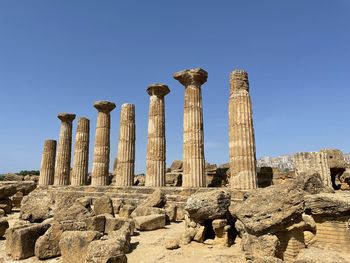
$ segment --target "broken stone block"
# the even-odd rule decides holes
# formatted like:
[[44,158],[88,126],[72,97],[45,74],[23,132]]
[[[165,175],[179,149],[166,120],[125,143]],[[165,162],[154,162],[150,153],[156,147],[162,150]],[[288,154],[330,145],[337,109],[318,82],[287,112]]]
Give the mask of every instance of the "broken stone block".
[[91,217],[94,215],[93,210],[92,212],[90,208],[87,208],[82,205],[78,203],[76,203],[67,209],[63,209],[57,212],[54,216],[54,220],[58,222],[70,220],[84,221],[86,218]]
[[165,210],[163,208],[149,207],[138,207],[131,213],[131,217],[146,216],[146,215],[159,214],[165,214]]
[[0,199],[4,199],[9,197],[15,194],[17,190],[17,188],[13,185],[2,185],[4,186],[0,186]]
[[135,225],[134,221],[132,219],[120,218],[109,218],[107,217],[106,219],[104,232],[108,234],[109,233],[120,229],[124,227],[125,225],[129,230],[131,235],[133,235],[134,231]]
[[177,216],[177,206],[174,204],[167,204],[165,207],[166,219],[168,223],[171,222],[176,222]]
[[5,211],[2,209],[0,209],[0,218],[7,216],[6,215]]
[[[124,250],[124,246],[117,242],[113,239],[110,239],[106,240],[99,240],[93,241],[89,244],[86,259],[86,261],[77,261],[73,263],[78,263],[82,262],[87,263],[127,263],[127,258],[125,255]],[[72,263],[74,262],[70,262],[67,261],[62,263]]]
[[119,217],[125,218],[129,218],[131,217],[131,213],[135,210],[135,207],[130,205],[125,205],[121,207],[119,211]]
[[35,244],[35,255],[37,258],[42,260],[45,259],[56,257],[61,255],[60,247],[59,246],[59,242],[64,231],[83,231],[87,229],[87,225],[83,222],[75,221],[64,221],[52,224],[50,228],[46,232],[43,236],[39,237]]
[[14,228],[10,228],[5,232],[6,240],[6,253],[16,260],[24,259],[29,257],[34,256],[35,246],[37,239],[45,233],[50,226],[49,224],[32,224],[26,227],[26,225]]
[[167,240],[165,243],[165,247],[166,249],[171,250],[178,249],[180,246],[180,241],[177,239],[170,239],[172,240]]
[[204,226],[200,226],[200,227],[196,229],[196,233],[193,239],[195,241],[200,242],[198,243],[203,243],[204,241],[204,240],[206,229]]
[[231,226],[227,225],[227,220],[225,219],[214,219],[212,223],[213,231],[214,229],[215,235],[214,244],[225,246],[227,247],[230,246],[229,239],[229,228],[230,230]]
[[0,209],[3,209],[7,215],[8,214],[11,213],[12,209],[13,205],[12,207],[12,203],[11,199],[7,198],[3,199],[1,199],[0,202]]
[[62,263],[85,263],[87,257],[89,244],[95,240],[101,239],[102,234],[97,231],[67,231],[62,234],[59,246],[61,251],[62,259]]
[[161,191],[163,190],[157,189],[151,194],[151,195],[147,197],[148,198],[137,207],[155,207],[162,208],[165,206],[166,202],[166,197],[164,192]]
[[9,224],[7,220],[4,218],[0,218],[0,237],[2,237],[5,233],[5,231],[9,228]]
[[95,215],[108,214],[114,215],[114,212],[113,203],[110,197],[106,196],[102,196],[98,198],[97,198],[94,203],[94,209]]
[[163,215],[159,214],[160,215],[152,215],[136,217],[134,218],[135,224],[136,229],[140,230],[144,230],[148,231],[157,229],[165,227],[166,221],[164,213]]
[[103,215],[98,215],[96,216],[87,218],[83,221],[86,223],[87,229],[87,230],[94,231],[102,232],[102,234],[105,230],[106,217]]

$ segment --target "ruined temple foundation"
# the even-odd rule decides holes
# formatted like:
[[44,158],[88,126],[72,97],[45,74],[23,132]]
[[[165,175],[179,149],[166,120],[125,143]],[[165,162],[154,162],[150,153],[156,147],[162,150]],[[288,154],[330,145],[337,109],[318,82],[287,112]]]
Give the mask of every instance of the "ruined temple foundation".
[[62,113],[58,113],[58,117],[61,121],[60,135],[59,140],[57,154],[56,159],[55,172],[54,181],[54,185],[62,186],[63,185],[70,185],[70,168],[71,158],[72,136],[72,123],[75,118],[76,114]]
[[71,181],[71,185],[75,186],[86,185],[88,174],[88,169],[89,147],[89,141],[90,123],[89,119],[85,118],[80,118],[78,121],[76,135],[74,154],[73,168],[72,172]]
[[145,185],[148,186],[158,187],[165,186],[166,180],[165,181],[166,165],[166,149],[165,126],[165,103],[164,98],[170,91],[167,85],[161,84],[153,84],[148,87],[147,92],[150,96],[149,114],[148,125],[148,142],[147,147],[146,170],[146,174]]
[[40,174],[39,181],[39,185],[52,185],[54,182],[55,161],[56,155],[56,146],[57,144],[55,140],[45,140],[43,150],[41,164]]
[[110,113],[116,106],[114,103],[106,101],[98,101],[94,103],[94,106],[98,111],[96,130],[95,137],[94,151],[93,164],[91,178],[91,186],[103,186],[108,184],[109,169],[110,151]]
[[115,186],[132,186],[134,179],[135,153],[135,141],[136,137],[135,130],[135,105],[126,103],[121,106],[120,121],[120,128],[118,148],[118,153],[115,166]]
[[330,170],[327,159],[327,153],[323,152],[301,152],[294,155],[294,163],[297,175],[298,174],[305,173],[307,174],[318,173],[321,177],[325,186],[332,187],[331,176]]
[[232,188],[245,190],[246,189],[253,189],[257,188],[256,156],[252,111],[252,105],[249,90],[248,74],[245,71],[238,70],[231,72],[230,79],[229,115],[229,147],[230,169],[231,176],[230,183]]
[[205,165],[204,150],[204,142],[203,119],[202,105],[201,86],[203,84],[207,81],[208,73],[204,70],[200,68],[196,68],[178,72],[173,75],[173,77],[185,86],[184,111],[184,131],[183,154],[183,187],[206,187]]

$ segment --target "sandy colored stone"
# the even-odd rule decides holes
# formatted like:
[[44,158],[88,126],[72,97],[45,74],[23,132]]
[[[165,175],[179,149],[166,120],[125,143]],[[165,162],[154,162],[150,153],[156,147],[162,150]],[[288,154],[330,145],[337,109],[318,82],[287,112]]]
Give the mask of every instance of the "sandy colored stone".
[[251,100],[249,92],[249,88],[248,73],[241,70],[236,70],[231,73],[230,78],[229,116],[229,146],[230,168],[230,172],[231,176],[230,181],[231,188],[240,189],[253,189],[257,188],[256,157],[256,153],[254,132]]
[[116,160],[114,173],[115,175],[115,185],[120,186],[132,186],[134,181],[135,154],[136,127],[135,122],[135,104],[126,103],[121,106],[120,121],[119,141],[118,146],[118,155]]
[[4,235],[6,230],[9,228],[9,224],[7,219],[5,218],[0,218],[0,238]]
[[102,234],[105,230],[106,217],[103,215],[97,215],[97,216],[86,218],[84,221],[86,225],[87,229],[87,230],[94,231],[102,232]]
[[147,186],[158,187],[165,186],[166,180],[165,181],[166,165],[166,149],[165,126],[165,97],[170,91],[167,85],[161,84],[152,84],[147,88],[147,92],[150,96],[149,112],[148,117],[148,141],[147,145],[146,168],[146,180],[145,185]]
[[165,248],[169,250],[179,249],[178,248],[180,247],[180,243],[179,239],[169,239],[171,240],[167,240],[165,243]]
[[183,159],[183,187],[207,187],[205,172],[204,143],[203,116],[201,86],[203,84],[207,81],[208,74],[204,69],[199,68],[180,71],[173,74],[173,77],[185,86],[184,113],[184,126]]
[[119,213],[119,217],[124,218],[129,218],[131,217],[131,213],[136,209],[136,207],[131,205],[124,205],[120,208]]
[[165,206],[166,202],[166,196],[164,192],[160,189],[156,189],[153,193],[146,198],[138,207],[155,207],[162,208]]
[[15,185],[3,185],[1,186],[0,187],[0,199],[4,199],[9,197],[13,195],[17,192],[17,189]]
[[87,181],[88,173],[89,149],[90,120],[86,118],[80,118],[78,121],[76,135],[75,140],[74,155],[73,168],[72,170],[71,185],[76,186],[86,185]]
[[89,253],[88,248],[91,242],[101,238],[102,234],[96,231],[65,231],[62,235],[59,245],[61,251],[62,257],[62,263],[86,263],[87,254]]
[[95,136],[93,164],[91,178],[91,186],[103,186],[108,184],[110,153],[110,113],[116,106],[114,103],[106,101],[95,101],[94,106],[98,111],[96,130]]
[[55,165],[56,155],[56,148],[57,142],[54,140],[45,140],[43,150],[41,164],[39,183],[39,185],[52,185],[54,182]]
[[12,207],[12,203],[11,199],[7,198],[3,199],[0,199],[0,209],[4,210],[6,214],[7,214],[11,213],[12,209],[13,205]]
[[162,228],[164,227],[166,223],[166,219],[164,214],[157,214],[153,215],[142,216],[138,217],[134,217],[135,224],[135,228],[142,231],[148,231],[157,229]]
[[61,121],[60,135],[57,149],[54,180],[54,185],[70,185],[70,170],[71,158],[72,136],[72,123],[75,118],[76,114],[64,113],[58,113],[58,117]]
[[95,215],[108,214],[114,215],[113,203],[110,197],[109,197],[105,195],[104,196],[98,197],[94,202],[94,209]]

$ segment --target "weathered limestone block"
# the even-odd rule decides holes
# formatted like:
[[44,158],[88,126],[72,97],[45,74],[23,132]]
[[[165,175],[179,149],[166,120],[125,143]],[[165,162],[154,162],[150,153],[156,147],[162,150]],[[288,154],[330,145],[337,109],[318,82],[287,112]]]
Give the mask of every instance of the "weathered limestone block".
[[177,218],[177,206],[174,204],[168,204],[165,206],[165,210],[167,221],[168,223],[172,222],[176,222]]
[[7,219],[3,218],[0,218],[0,238],[4,235],[6,230],[9,228],[9,224]]
[[116,106],[114,103],[106,101],[95,101],[94,106],[98,111],[96,130],[95,137],[94,151],[93,164],[91,178],[91,186],[103,186],[108,184],[109,167],[110,155],[110,113]]
[[52,185],[54,182],[55,165],[56,153],[56,148],[57,142],[54,140],[45,140],[43,150],[41,164],[39,183],[39,185]]
[[147,186],[158,187],[165,186],[166,180],[165,181],[166,163],[166,149],[165,126],[165,97],[170,91],[167,85],[161,84],[154,84],[147,87],[147,92],[150,96],[149,114],[148,125],[148,138],[146,164],[146,180],[145,185]]
[[294,163],[296,171],[296,174],[299,175],[303,173],[306,174],[319,174],[321,177],[325,186],[332,187],[330,170],[327,159],[327,154],[323,152],[301,152],[294,155]]
[[5,234],[6,240],[6,253],[16,260],[24,259],[29,257],[34,256],[35,246],[37,239],[45,233],[50,226],[49,224],[34,224],[27,226],[28,225],[8,229]]
[[263,235],[258,237],[253,235],[248,234],[244,234],[242,240],[242,250],[244,251],[246,259],[249,260],[253,260],[257,258],[266,257],[275,257],[277,252],[277,248],[279,244],[278,238],[274,235]]
[[157,229],[162,228],[166,225],[166,219],[165,214],[157,214],[155,215],[151,215],[136,217],[134,217],[135,225],[136,229],[143,231],[148,231]]
[[65,221],[69,220],[84,221],[86,218],[94,216],[94,214],[90,207],[85,207],[78,203],[76,203],[71,206],[65,209],[58,211],[54,214],[54,220],[57,222]]
[[227,222],[227,219],[216,219],[212,221],[212,226],[215,233],[215,235],[214,244],[223,246],[227,247],[231,246],[230,245],[229,231],[231,227]]
[[181,160],[174,160],[170,167],[171,172],[182,172],[183,170],[183,161]]
[[216,190],[216,191],[200,193],[191,195],[188,199],[186,204],[185,209],[188,213],[191,220],[202,223],[206,220],[211,219],[215,219],[225,217],[228,211],[231,201],[231,195],[229,191],[223,190]]
[[73,167],[72,172],[71,185],[76,186],[86,185],[87,181],[88,173],[89,149],[89,142],[90,124],[90,120],[86,118],[80,118],[78,121],[76,135],[74,152],[74,156]]
[[89,252],[89,247],[90,243],[101,238],[102,234],[97,231],[65,231],[62,235],[59,245],[61,251],[62,257],[62,263],[86,263],[87,256]]
[[146,198],[138,207],[155,207],[162,208],[165,206],[166,202],[166,198],[165,194],[162,190],[158,189],[156,189],[153,193]]
[[343,152],[337,149],[321,149],[320,152],[325,153],[327,159],[328,165],[330,169],[335,168],[343,168],[345,169],[347,165],[345,159]]
[[205,165],[204,150],[204,141],[203,118],[202,104],[201,85],[207,81],[208,73],[204,70],[200,68],[196,68],[177,72],[172,76],[185,86],[184,113],[184,132],[183,155],[183,187],[206,187]]
[[96,215],[98,216],[89,217],[84,220],[85,224],[86,224],[87,230],[94,231],[96,231],[104,233],[105,229],[106,219],[105,215]]
[[87,230],[86,224],[82,222],[70,221],[63,221],[59,223],[53,223],[49,229],[45,233],[45,234],[38,238],[35,244],[35,256],[41,260],[56,257],[61,255],[61,251],[59,246],[59,242],[64,231],[83,231]]
[[120,121],[120,127],[118,149],[118,155],[116,161],[114,173],[115,175],[115,185],[120,186],[132,186],[134,181],[135,152],[136,129],[135,120],[135,108],[134,104],[127,103],[121,106]]
[[63,113],[58,113],[58,117],[61,121],[60,135],[59,140],[57,151],[55,169],[54,181],[54,185],[69,185],[70,181],[70,170],[71,156],[72,134],[72,123],[76,116],[75,114]]
[[131,219],[124,218],[120,218],[106,217],[106,220],[104,232],[109,235],[111,232],[122,229],[128,229],[131,235],[134,233],[135,224],[133,220]]
[[3,199],[0,199],[0,209],[3,209],[7,215],[8,214],[11,213],[12,209],[13,205],[12,207],[12,203],[11,199],[7,198]]
[[165,248],[169,250],[172,250],[180,248],[180,240],[178,239],[169,239],[171,240],[167,240],[165,243]]
[[308,249],[303,249],[298,255],[294,263],[331,263],[329,262],[336,263],[348,263],[349,261],[344,258],[337,252],[330,250],[332,249],[328,250],[317,248],[306,248]]
[[0,209],[0,218],[7,216],[6,215],[5,211],[2,209]]
[[138,207],[131,213],[131,217],[146,216],[146,215],[159,214],[166,214],[165,209],[161,208],[149,207]]
[[232,188],[241,189],[253,189],[257,188],[256,157],[255,139],[254,134],[252,111],[252,105],[249,90],[248,72],[240,70],[236,70],[231,73],[230,78],[229,116],[229,135],[230,169],[231,178],[230,181]]
[[129,218],[131,217],[131,213],[136,209],[136,207],[131,205],[124,205],[120,208],[119,213],[119,217],[124,218]]
[[[109,239],[105,240],[97,240],[90,243],[88,247],[88,251],[85,263],[127,263],[127,258],[125,255],[123,242],[118,242],[117,243],[115,239]],[[67,262],[62,262],[65,263]]]
[[113,203],[110,197],[109,197],[105,195],[98,198],[94,201],[94,209],[95,215],[108,214],[114,215],[114,210]]
[[305,195],[305,208],[309,210],[312,215],[321,215],[325,216],[326,215],[335,216],[350,213],[350,194],[338,192],[334,194],[330,193],[321,193],[313,195]]
[[12,185],[4,185],[0,186],[0,199],[4,199],[9,197],[13,195],[17,192],[17,190],[16,186]]

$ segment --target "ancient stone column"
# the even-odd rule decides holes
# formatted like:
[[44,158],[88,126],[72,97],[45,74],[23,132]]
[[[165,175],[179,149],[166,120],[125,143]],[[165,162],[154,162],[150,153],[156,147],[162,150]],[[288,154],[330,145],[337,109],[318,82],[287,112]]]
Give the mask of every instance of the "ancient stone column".
[[161,84],[153,84],[148,87],[147,92],[150,96],[149,114],[148,125],[148,142],[147,147],[146,168],[146,172],[145,185],[147,186],[158,187],[165,186],[166,160],[166,149],[165,126],[165,103],[164,98],[170,91],[167,85]]
[[88,169],[89,147],[89,141],[90,123],[89,119],[83,117],[78,120],[76,135],[75,143],[74,156],[73,166],[71,180],[71,185],[76,186],[86,185],[88,173]]
[[39,185],[53,185],[54,181],[55,162],[56,156],[56,144],[57,144],[55,140],[45,140],[43,150],[41,164],[40,174],[39,181]]
[[135,138],[136,140],[135,131],[135,106],[132,104],[124,104],[121,106],[120,121],[120,131],[119,136],[118,151],[115,170],[115,185],[120,186],[133,186],[134,176],[135,154]]
[[204,142],[203,119],[202,106],[201,85],[205,83],[207,80],[208,73],[204,70],[200,68],[196,68],[178,72],[173,75],[173,77],[185,86],[184,111],[184,130],[183,141],[184,139],[183,148],[183,187],[206,187],[205,165],[204,150]]
[[71,158],[72,136],[72,123],[75,118],[76,114],[62,113],[58,113],[58,117],[61,121],[60,135],[59,140],[57,154],[56,159],[55,172],[54,185],[69,185],[70,181],[70,168]]
[[294,156],[294,163],[297,176],[298,175],[303,173],[308,175],[316,173],[320,175],[322,179],[325,186],[332,187],[331,176],[331,174],[329,166],[326,152],[299,152],[301,153],[296,153]]
[[252,105],[249,90],[248,73],[241,70],[236,70],[231,73],[230,78],[229,116],[229,150],[230,166],[231,180],[230,178],[231,188],[240,189],[252,189],[257,188],[256,155],[255,140],[254,133],[252,111]]
[[91,178],[91,186],[103,186],[108,184],[109,167],[110,155],[110,113],[116,106],[114,103],[106,101],[98,101],[94,103],[94,107],[98,110],[97,122],[95,138],[94,151],[93,164]]

